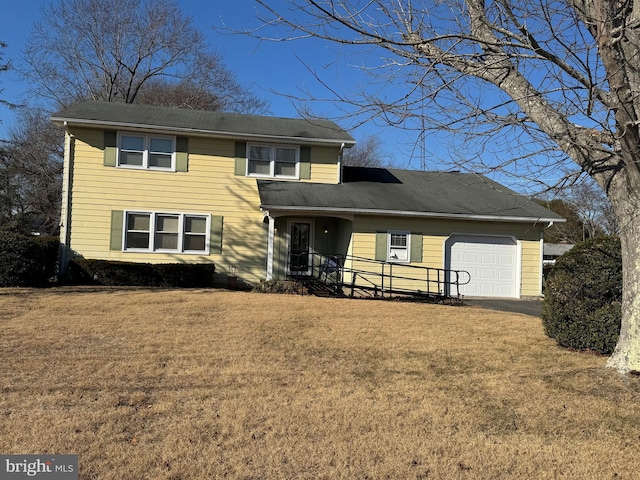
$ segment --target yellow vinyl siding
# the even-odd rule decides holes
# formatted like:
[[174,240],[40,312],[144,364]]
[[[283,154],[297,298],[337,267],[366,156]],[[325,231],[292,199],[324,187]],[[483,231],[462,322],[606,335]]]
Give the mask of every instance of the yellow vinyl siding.
[[338,149],[334,148],[322,147],[315,146],[311,148],[311,178],[303,182],[338,184]]
[[536,296],[540,295],[541,264],[540,253],[540,240],[535,241],[531,240],[522,240],[522,276],[521,283],[522,287],[521,296]]

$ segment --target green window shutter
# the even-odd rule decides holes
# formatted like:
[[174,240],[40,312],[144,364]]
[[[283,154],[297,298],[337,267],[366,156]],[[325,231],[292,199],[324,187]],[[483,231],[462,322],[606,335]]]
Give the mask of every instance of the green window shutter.
[[176,172],[188,172],[188,137],[176,137]]
[[423,238],[421,233],[411,233],[410,241],[411,247],[410,257],[410,261],[420,263],[422,262],[422,256]]
[[111,225],[110,246],[110,250],[122,250],[123,240],[123,226],[124,212],[120,210],[113,210],[111,213]]
[[304,147],[300,147],[300,166],[299,164],[300,179],[304,179],[309,180],[311,177],[311,148],[307,146],[302,146]]
[[117,159],[117,131],[104,131],[104,151],[103,164],[104,166],[115,167]]
[[247,153],[246,151],[247,147],[246,142],[235,142],[235,163],[234,174],[237,176],[246,176],[246,169]]
[[223,216],[211,215],[210,241],[210,248],[209,252],[212,254],[220,254],[222,251],[222,242],[223,220]]
[[387,261],[387,248],[388,236],[387,232],[376,232],[375,253],[375,260],[380,261]]

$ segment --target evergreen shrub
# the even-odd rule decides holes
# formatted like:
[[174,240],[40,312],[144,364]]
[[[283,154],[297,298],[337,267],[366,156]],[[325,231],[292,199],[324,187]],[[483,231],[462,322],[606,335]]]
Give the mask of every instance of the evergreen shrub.
[[58,269],[60,250],[60,244],[59,237],[55,236],[37,236],[32,238],[38,244],[42,252],[44,263],[44,275],[47,280],[55,279]]
[[546,281],[542,318],[545,333],[563,347],[593,351],[603,354],[612,354],[618,339],[621,324],[622,264],[619,238],[614,237],[603,237],[588,240],[577,245],[568,252],[558,258]]
[[177,287],[181,288],[212,287],[214,282],[215,264],[157,264],[94,260],[77,258],[72,260],[69,267],[72,280],[77,283],[85,283],[111,286]]
[[48,279],[55,271],[55,259],[52,272],[48,266],[47,261],[48,249],[43,247],[36,239],[36,237],[9,231],[0,231],[0,287],[36,287],[45,285]]

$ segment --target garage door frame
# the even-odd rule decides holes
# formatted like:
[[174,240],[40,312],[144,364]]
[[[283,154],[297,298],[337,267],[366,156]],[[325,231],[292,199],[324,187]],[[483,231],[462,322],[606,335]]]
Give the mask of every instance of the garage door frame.
[[[515,270],[513,290],[513,296],[507,296],[485,297],[488,298],[521,298],[522,259],[522,244],[518,239],[511,235],[489,234],[484,233],[480,234],[472,233],[459,233],[455,232],[450,234],[445,240],[443,245],[444,255],[443,253],[444,267],[447,271],[450,269],[451,261],[450,257],[452,245],[458,241],[464,242],[464,239],[477,239],[487,238],[498,239],[496,238],[508,239],[509,243],[515,247]],[[455,295],[456,292],[450,292]]]

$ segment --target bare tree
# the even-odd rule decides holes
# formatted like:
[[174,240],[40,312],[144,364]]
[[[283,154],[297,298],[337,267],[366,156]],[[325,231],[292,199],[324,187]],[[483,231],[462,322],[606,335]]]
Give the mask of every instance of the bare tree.
[[583,181],[573,186],[570,190],[569,199],[576,208],[583,222],[588,237],[591,238],[600,235],[619,235],[619,230],[612,204],[602,189],[590,181]]
[[561,242],[576,243],[592,238],[609,235],[618,235],[619,231],[611,203],[602,189],[587,177],[570,187],[559,192],[557,197],[550,200],[536,200],[542,205],[557,213],[566,219],[566,223],[557,223],[544,231],[544,238],[545,242],[557,243]]
[[59,228],[62,176],[63,165],[62,159],[61,131],[50,122],[48,112],[31,108],[18,110],[18,123],[12,128],[7,145],[0,156],[0,195],[2,203],[0,218],[0,226],[31,232],[36,231],[44,234],[53,235],[58,234]]
[[[0,50],[0,73],[5,72],[9,69],[9,65],[10,66],[8,62],[4,62],[4,53]],[[3,42],[0,41],[0,49],[2,49],[6,48],[7,44]],[[0,103],[5,105],[7,104],[6,100],[2,99],[0,99]],[[0,89],[0,93],[1,93],[5,90],[4,89]]]
[[[376,94],[343,93],[340,98],[362,113],[370,112],[391,123],[408,126],[412,120],[430,129],[450,131],[453,139],[463,139],[454,145],[475,169],[501,169],[505,173],[556,186],[571,184],[585,171],[609,197],[618,223],[622,245],[624,278],[623,319],[619,342],[607,365],[621,372],[640,371],[640,189],[640,28],[640,2],[621,0],[463,0],[436,1],[390,0],[354,1],[294,0],[280,10],[265,0],[256,0],[261,7],[262,27],[248,34],[277,40],[314,37],[341,44],[341,54],[354,49],[363,53],[360,62],[373,76]],[[382,87],[381,81],[395,89]]]
[[[11,68],[11,64],[9,61],[5,61],[3,49],[7,48],[7,43],[0,41],[0,73],[7,72]],[[0,105],[3,105],[7,107],[14,108],[16,107],[16,105],[8,101],[4,98],[0,98]],[[0,94],[2,94],[5,88],[0,88]],[[3,121],[0,119],[0,123]]]
[[564,199],[556,198],[548,201],[542,200],[538,201],[541,205],[557,213],[567,220],[563,223],[555,223],[550,227],[544,230],[544,241],[550,243],[566,243],[575,244],[583,241],[590,237],[576,205]]
[[344,151],[343,164],[347,166],[372,167],[381,167],[385,165],[385,155],[381,149],[381,140],[375,136],[366,136],[353,147]]
[[[142,101],[158,104],[166,99],[168,104],[191,107],[257,113],[266,110],[266,104],[240,85],[226,68],[220,57],[209,48],[202,33],[194,26],[191,18],[183,14],[175,0],[58,0],[47,5],[42,12],[42,19],[34,25],[25,50],[23,74],[30,83],[34,94],[54,103],[57,108],[85,98],[132,103]],[[186,87],[194,90],[185,94]]]

